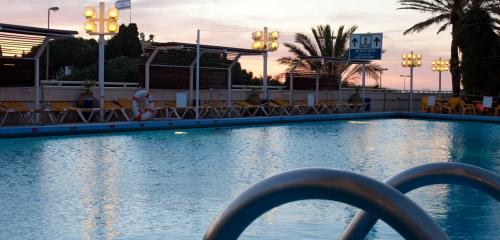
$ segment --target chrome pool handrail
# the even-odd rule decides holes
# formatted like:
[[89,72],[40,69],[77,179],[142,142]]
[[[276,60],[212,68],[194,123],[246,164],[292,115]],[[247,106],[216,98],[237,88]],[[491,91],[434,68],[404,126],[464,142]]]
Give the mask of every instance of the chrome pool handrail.
[[[458,163],[433,163],[415,167],[402,172],[389,179],[386,184],[395,188],[404,194],[421,187],[438,184],[450,184],[466,186],[476,189],[483,192],[500,201],[500,176],[494,173],[478,167],[466,164]],[[361,211],[356,214],[351,222],[344,231],[340,238],[341,240],[364,239],[379,218],[364,211]]]
[[379,181],[354,173],[339,170],[319,169],[300,169],[279,174],[257,183],[241,194],[216,218],[207,231],[204,237],[205,240],[237,239],[240,235],[256,218],[275,207],[288,203],[301,200],[317,199],[337,201],[352,205],[375,214],[396,230],[404,237],[408,239],[449,239],[446,234],[425,211],[397,190]]

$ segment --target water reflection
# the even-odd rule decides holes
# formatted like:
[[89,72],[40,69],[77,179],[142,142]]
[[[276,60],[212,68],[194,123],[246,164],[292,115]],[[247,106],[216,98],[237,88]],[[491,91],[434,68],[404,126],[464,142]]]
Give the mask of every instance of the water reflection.
[[[210,222],[233,198],[256,182],[280,172],[305,167],[320,167],[354,171],[383,181],[402,170],[423,163],[453,161],[472,163],[499,172],[500,151],[493,143],[500,142],[498,125],[395,119],[366,121],[355,123],[344,121],[236,128],[184,130],[182,134],[171,131],[160,131],[49,138],[0,140],[0,174],[0,204],[6,208],[0,208],[0,239],[31,239],[39,237],[45,239],[201,239]],[[279,207],[262,216],[246,231],[242,239],[331,239],[340,234],[357,210],[347,205],[325,201],[302,201]],[[457,189],[446,186],[436,186],[412,192],[410,196],[426,209],[446,228],[472,238],[485,239],[484,234],[499,235],[499,207],[497,203],[462,189]],[[368,239],[400,239],[399,234],[381,222],[370,234]],[[477,234],[465,231],[460,232],[460,224],[477,228]],[[477,216],[472,214],[475,207]]]
[[[498,206],[498,202],[486,194],[469,188],[460,186],[450,186],[446,197],[442,200],[448,212],[437,217],[438,221],[445,229],[452,239],[469,239],[479,234],[483,238],[488,238],[496,234],[494,229],[497,229],[500,223],[500,214],[497,208],[491,206]],[[453,123],[453,131],[450,131],[452,145],[455,150],[451,152],[451,160],[457,162],[471,164],[485,168],[498,173],[500,169],[498,161],[500,150],[494,143],[500,142],[500,136],[497,134],[491,134],[491,129],[481,128],[479,124],[460,125]],[[467,227],[464,227],[464,223],[467,223]]]
[[[105,153],[108,151],[115,152],[120,145],[112,141],[105,143],[103,139],[98,139],[91,145],[86,145],[82,148],[82,152],[85,156],[82,160],[79,169],[81,169],[78,180],[87,183],[80,189],[82,196],[82,205],[86,216],[82,223],[84,231],[84,239],[90,240],[93,239],[98,239],[102,236],[109,240],[117,238],[117,232],[115,228],[117,201],[117,181],[119,174],[116,161],[111,154]],[[106,152],[101,148],[95,148],[95,146],[106,146]]]

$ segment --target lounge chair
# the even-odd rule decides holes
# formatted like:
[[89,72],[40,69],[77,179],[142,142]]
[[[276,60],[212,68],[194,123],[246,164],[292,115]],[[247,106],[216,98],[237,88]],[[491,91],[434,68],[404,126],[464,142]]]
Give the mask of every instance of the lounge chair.
[[334,113],[335,111],[336,105],[337,105],[335,100],[320,100],[319,103],[320,106],[321,104],[321,110],[320,112],[328,114]]
[[419,111],[422,112],[427,112],[428,110],[428,96],[422,96],[422,97],[419,104]]
[[95,116],[97,118],[99,114],[100,108],[79,108],[74,106],[67,102],[59,101],[55,102],[51,102],[51,110],[54,112],[62,112],[64,115],[60,117],[59,122],[63,122],[65,118],[68,113],[73,112],[77,114],[82,122],[86,123],[90,122]]
[[131,101],[130,99],[122,98],[118,98],[113,101],[116,103],[121,107],[119,111],[120,111],[121,114],[126,121],[130,121],[132,117],[132,108]]
[[213,100],[211,101],[206,102],[208,103],[203,104],[200,106],[201,110],[201,117],[204,118],[208,116],[211,117],[220,118],[226,116],[229,109],[225,106],[224,102],[220,101]]
[[258,105],[253,104],[246,100],[236,100],[238,101],[234,101],[235,107],[235,109],[239,110],[241,116],[246,116],[244,115],[251,116],[257,116],[259,112],[266,116],[270,116],[269,115],[266,110],[262,104]]
[[444,103],[441,110],[442,113],[446,113],[450,114],[454,111],[456,114],[457,112],[457,108],[459,107],[460,101],[461,99],[458,97],[453,97],[449,99],[448,102]]
[[475,104],[469,104],[464,101],[465,100],[459,99],[460,101],[459,105],[459,109],[460,109],[462,114],[467,114],[465,113],[469,112],[473,114],[476,114],[476,109],[474,105]]
[[431,96],[423,96],[420,102],[419,107],[419,111],[422,112],[428,112],[432,113],[436,112],[436,109],[439,109],[442,108],[437,106],[437,102],[441,100],[440,99],[439,97]]
[[440,96],[437,96],[436,98],[434,110],[434,113],[438,112],[441,113],[444,106],[444,103]]
[[4,115],[2,118],[2,125],[4,124],[10,114],[13,115],[17,116],[17,119],[21,119],[24,124],[30,124],[34,123],[34,119],[35,113],[41,113],[41,111],[30,108],[27,106],[22,102],[7,101],[5,102],[1,102],[0,107],[3,109]]
[[276,102],[270,101],[269,102],[267,105],[267,109],[269,116],[278,115],[278,116],[287,115],[291,115],[286,107],[275,103]]
[[320,110],[322,106],[319,104],[314,103],[313,105],[309,105],[307,101],[305,100],[297,100],[295,103],[301,110],[302,113],[307,114],[320,114]]
[[168,118],[168,106],[166,101],[154,101],[154,108],[153,108],[156,112],[159,117],[160,115],[160,118]]
[[5,123],[10,113],[14,113],[15,111],[11,109],[7,109],[0,105],[0,126],[3,126]]
[[500,104],[498,104],[495,109],[495,116],[499,116],[500,114]]
[[183,119],[190,115],[193,117],[196,115],[196,111],[195,107],[189,106],[183,107],[179,107],[175,101],[164,101],[165,104],[167,112],[167,118],[172,118]]
[[295,112],[298,115],[302,115],[304,114],[302,110],[303,105],[291,104],[289,100],[279,99],[273,99],[272,102],[280,106],[286,110],[287,113],[288,111],[288,115],[294,115]]
[[68,113],[72,112],[78,115],[77,110],[77,108],[73,106],[69,103],[67,102],[53,101],[49,103],[50,108],[49,115],[50,118],[53,123],[60,123],[64,122],[68,114]]
[[[124,109],[123,107],[114,101],[105,101],[104,104],[105,121],[111,121],[114,116],[116,120],[117,119],[118,119],[120,114],[118,114],[123,112],[120,110]],[[129,120],[125,117],[125,118],[127,121]]]

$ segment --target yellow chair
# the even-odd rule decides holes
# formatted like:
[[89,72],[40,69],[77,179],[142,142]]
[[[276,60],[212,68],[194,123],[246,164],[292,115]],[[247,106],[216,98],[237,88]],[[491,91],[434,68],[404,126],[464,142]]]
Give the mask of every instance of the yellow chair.
[[280,106],[289,114],[286,115],[292,115],[295,113],[297,113],[299,115],[303,115],[304,113],[302,110],[301,105],[293,104],[291,104],[289,100],[281,99],[273,99],[272,102]]
[[225,116],[225,113],[227,109],[223,101],[215,100],[211,100],[205,103],[204,103],[199,106],[200,114],[201,118],[210,117],[220,118]]
[[120,112],[121,112],[123,117],[128,121],[132,120],[131,119],[131,108],[132,110],[131,100],[126,98],[118,98],[113,101],[120,106]]
[[437,96],[436,99],[434,110],[434,112],[439,112],[441,113],[444,106],[443,102],[440,96]]
[[[124,109],[123,107],[114,101],[105,101],[104,104],[104,113],[109,115],[105,116],[105,119],[103,120],[107,121],[111,121],[111,120],[114,116],[117,120],[119,118],[118,113],[119,112],[123,112],[120,110]],[[126,118],[129,116],[124,116],[125,120],[129,121],[128,120],[130,119]]]
[[469,104],[464,101],[465,100],[459,99],[460,100],[459,109],[460,109],[462,114],[466,114],[467,112],[471,112],[472,114],[476,114],[475,108],[474,104]]
[[452,97],[449,101],[444,104],[441,110],[444,114],[445,113],[451,114],[454,110],[455,113],[457,113],[457,109],[460,104],[461,100],[459,97]]
[[80,118],[81,122],[87,123],[91,121],[93,117],[97,116],[99,114],[100,108],[81,108],[75,107],[69,103],[68,102],[60,101],[55,101],[50,103],[52,112],[62,112],[63,114],[64,115],[60,116],[58,122],[63,122],[65,117],[67,113],[71,112],[75,112]]
[[430,105],[429,96],[423,96],[421,99],[419,106],[419,111],[422,112],[431,112],[429,113],[441,112],[443,107],[442,103],[441,102],[441,98],[438,96],[437,95],[434,99],[434,105]]
[[235,106],[235,110],[236,108],[242,117],[243,116],[247,115],[252,117],[256,116],[260,112],[265,116],[269,116],[268,112],[266,110],[263,105],[256,105],[246,100],[238,100],[234,101]]
[[4,124],[10,112],[11,113],[15,115],[17,114],[17,117],[21,119],[25,124],[30,124],[34,123],[34,119],[35,113],[40,113],[41,111],[34,109],[31,108],[27,106],[22,102],[10,101],[5,101],[7,102],[2,102],[0,106],[0,107],[4,109],[2,111],[6,114],[3,118],[3,122]]
[[428,106],[428,96],[422,96],[419,106],[419,111],[422,112],[427,112]]
[[321,106],[321,111],[324,113],[329,114],[334,113],[334,112],[336,105],[336,101],[334,100],[320,100],[319,103]]

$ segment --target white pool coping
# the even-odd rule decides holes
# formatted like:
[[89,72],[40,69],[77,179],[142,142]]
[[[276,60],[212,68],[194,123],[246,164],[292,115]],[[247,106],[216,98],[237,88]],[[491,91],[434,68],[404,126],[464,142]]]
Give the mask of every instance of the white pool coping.
[[319,121],[352,120],[353,119],[401,118],[434,120],[487,122],[500,124],[500,117],[469,115],[457,115],[422,113],[392,112],[380,112],[378,113],[360,113],[338,114],[307,115],[293,116],[258,117],[236,118],[212,119],[161,120],[139,122],[137,121],[123,122],[85,123],[49,125],[10,126],[0,127],[0,138],[19,137],[29,137],[59,135],[67,135],[97,133],[150,130],[184,129],[187,128],[196,128],[219,127],[272,124]]

